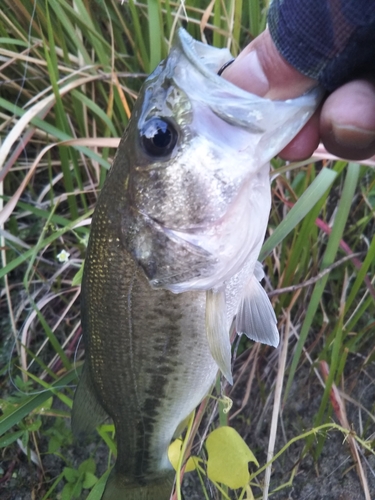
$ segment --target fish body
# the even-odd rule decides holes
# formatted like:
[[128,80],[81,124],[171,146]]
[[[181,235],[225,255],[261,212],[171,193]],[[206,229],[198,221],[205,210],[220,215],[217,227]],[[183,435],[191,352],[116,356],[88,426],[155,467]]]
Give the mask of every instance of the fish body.
[[227,50],[213,48],[194,41],[182,28],[168,57],[145,82],[99,198],[93,218],[82,283],[82,321],[86,354],[85,367],[74,399],[72,425],[75,433],[92,430],[108,415],[114,420],[118,450],[116,463],[104,491],[102,500],[168,500],[174,475],[167,456],[167,448],[177,428],[209,391],[219,367],[231,382],[229,330],[235,316],[237,332],[275,346],[278,342],[276,319],[269,301],[259,282],[263,274],[257,259],[263,241],[270,209],[269,160],[290,141],[311,115],[319,101],[319,92],[290,101],[274,102],[251,95],[217,76],[218,69],[231,57]]
[[125,199],[123,187],[124,178],[111,174],[111,178],[104,187],[94,216],[82,287],[82,324],[85,335],[86,356],[84,370],[75,398],[73,417],[73,427],[76,432],[93,430],[108,414],[114,421],[118,451],[116,464],[103,497],[104,500],[138,499],[161,500],[168,499],[172,489],[174,473],[167,457],[167,449],[178,426],[200,402],[213,384],[218,368],[211,355],[205,333],[205,293],[201,291],[176,294],[166,290],[153,290],[139,267],[125,250],[119,236],[121,232],[121,214]]

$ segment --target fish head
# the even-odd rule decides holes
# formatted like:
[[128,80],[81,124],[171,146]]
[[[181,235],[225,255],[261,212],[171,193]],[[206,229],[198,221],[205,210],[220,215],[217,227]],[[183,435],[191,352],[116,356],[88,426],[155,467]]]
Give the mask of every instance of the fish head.
[[248,154],[246,150],[249,146],[248,133],[216,115],[214,111],[200,99],[192,99],[186,86],[181,84],[185,79],[185,75],[177,70],[183,65],[184,56],[175,49],[146,82],[133,114],[131,140],[136,152],[135,158],[132,158],[129,181],[134,203],[140,212],[151,218],[165,228],[176,230],[190,230],[213,223],[225,214],[245,177],[249,175]]
[[[262,242],[270,207],[268,162],[297,132],[311,115],[319,101],[317,94],[285,102],[275,102],[252,95],[222,79],[217,73],[220,68],[232,55],[225,49],[217,49],[195,41],[181,29],[167,59],[161,63],[145,82],[134,109],[132,117],[113,167],[113,171],[124,168],[121,159],[127,157],[126,196],[127,202],[122,214],[122,239],[127,249],[142,268],[151,285],[178,292],[190,289],[209,289],[239,271],[251,251],[258,250]],[[248,224],[250,231],[243,231],[243,223]],[[257,199],[255,208],[251,198]]]

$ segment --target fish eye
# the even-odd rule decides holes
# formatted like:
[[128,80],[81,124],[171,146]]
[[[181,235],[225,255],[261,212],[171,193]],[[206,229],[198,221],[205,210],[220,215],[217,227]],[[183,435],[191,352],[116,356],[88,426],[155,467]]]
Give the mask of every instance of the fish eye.
[[162,157],[169,155],[171,153],[177,142],[178,135],[176,129],[170,122],[165,119],[154,117],[145,123],[141,130],[140,135],[141,143],[145,151],[151,156]]

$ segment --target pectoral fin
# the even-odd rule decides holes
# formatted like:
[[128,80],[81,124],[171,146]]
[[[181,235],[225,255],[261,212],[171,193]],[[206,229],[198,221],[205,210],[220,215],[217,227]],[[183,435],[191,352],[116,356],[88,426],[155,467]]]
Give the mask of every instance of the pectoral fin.
[[254,269],[254,275],[259,282],[265,277],[265,275],[262,264],[258,261],[256,261]]
[[227,380],[231,385],[233,382],[231,367],[231,346],[227,322],[226,312],[225,293],[224,289],[218,290],[208,290],[206,293],[206,329],[208,341],[211,353],[218,366]]
[[90,376],[89,368],[85,365],[83,369],[82,374],[75,393],[72,412],[71,423],[73,433],[77,436],[81,435],[81,434],[93,432],[97,426],[101,424],[108,416],[98,400]]
[[277,320],[273,309],[269,299],[265,291],[258,280],[264,276],[262,268],[257,265],[254,274],[246,287],[236,315],[236,330],[238,334],[244,334],[252,340],[277,347],[279,343],[279,333],[277,327]]

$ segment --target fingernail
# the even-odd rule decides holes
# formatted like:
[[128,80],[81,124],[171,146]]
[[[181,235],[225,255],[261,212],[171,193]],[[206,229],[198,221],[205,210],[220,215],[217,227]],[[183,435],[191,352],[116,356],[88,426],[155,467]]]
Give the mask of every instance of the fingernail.
[[333,123],[332,126],[332,131],[334,136],[337,143],[344,146],[358,149],[362,149],[366,148],[372,144],[375,140],[375,131],[371,131],[353,126],[344,125]]
[[263,96],[269,91],[269,83],[261,65],[257,54],[255,50],[253,50],[242,57],[237,58],[229,67],[225,69],[222,75],[225,78],[246,91],[253,93],[259,96]]

